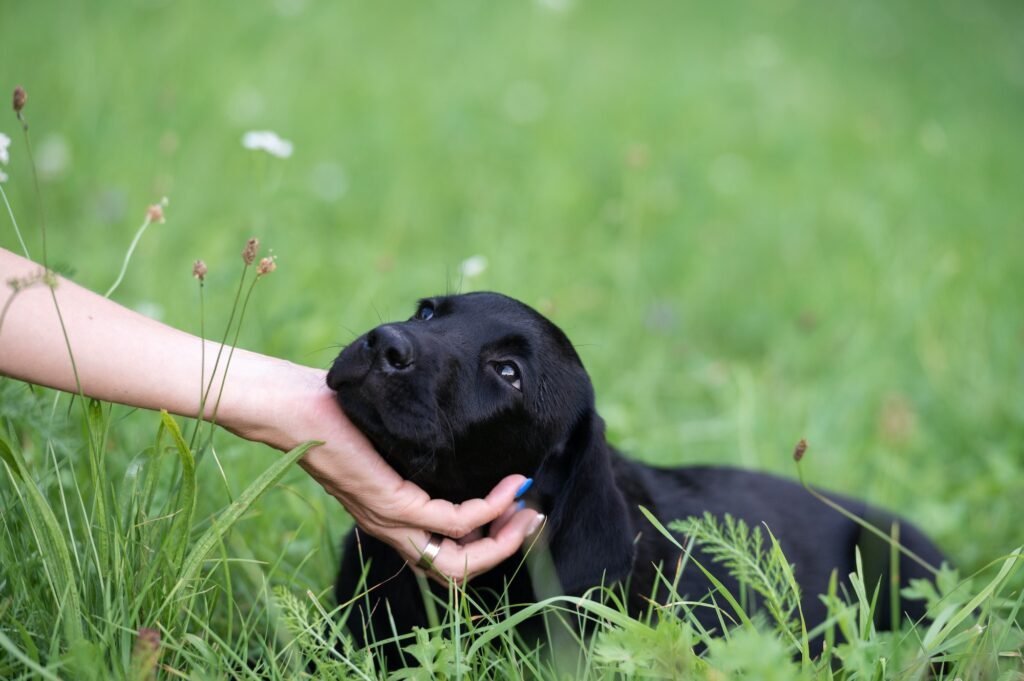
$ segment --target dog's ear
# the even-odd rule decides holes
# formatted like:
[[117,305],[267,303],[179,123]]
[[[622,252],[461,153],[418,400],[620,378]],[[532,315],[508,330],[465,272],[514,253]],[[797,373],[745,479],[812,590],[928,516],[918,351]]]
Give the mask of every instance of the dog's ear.
[[551,583],[553,576],[533,575],[538,596],[557,593],[579,595],[593,586],[610,585],[626,579],[632,567],[635,549],[628,505],[614,478],[612,467],[613,452],[605,440],[603,420],[592,410],[588,410],[577,422],[561,449],[547,457],[537,474],[535,495],[548,517],[543,537],[561,589],[552,584],[537,585],[537,578]]

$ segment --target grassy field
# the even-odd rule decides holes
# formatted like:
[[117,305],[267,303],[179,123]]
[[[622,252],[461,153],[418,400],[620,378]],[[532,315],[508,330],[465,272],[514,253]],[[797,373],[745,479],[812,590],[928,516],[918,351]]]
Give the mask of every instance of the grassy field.
[[[5,191],[33,256],[40,254],[39,224],[45,219],[51,263],[95,291],[110,287],[148,204],[168,196],[167,222],[149,227],[114,298],[178,327],[198,332],[200,320],[192,260],[207,261],[206,325],[218,329],[227,321],[245,240],[255,234],[278,258],[278,270],[258,288],[239,345],[324,367],[342,344],[381,320],[407,317],[419,295],[490,288],[518,297],[552,317],[579,346],[614,442],[638,458],[662,464],[727,463],[795,475],[790,453],[800,437],[811,444],[803,468],[812,482],[896,509],[930,531],[965,576],[989,566],[976,584],[990,584],[1003,558],[1020,544],[1024,474],[1024,5],[1012,2],[689,3],[533,2],[372,3],[265,0],[248,3],[144,0],[100,3],[0,0],[0,87],[24,86],[42,199],[37,201],[24,142],[13,114],[0,115],[0,131],[12,138]],[[194,678],[215,677],[286,646],[291,599],[313,592],[327,608],[346,513],[298,470],[289,470],[220,540],[205,573],[209,589],[165,637],[164,663]],[[95,614],[77,647],[54,626],[45,555],[20,514],[33,507],[23,479],[9,469],[0,473],[0,644],[0,676],[85,678],[83,668],[131,678],[135,628],[157,625],[123,613],[85,567],[73,586]],[[58,510],[74,489],[89,499],[95,476],[75,405],[8,380],[0,383],[1,432],[21,452],[45,502]],[[221,511],[280,457],[222,432],[215,441],[223,476],[209,456],[199,465],[192,546]],[[101,406],[104,477],[128,514],[130,489],[160,426],[159,415]],[[270,128],[295,144],[285,160],[242,148],[243,132]],[[1024,580],[1018,568],[988,604],[1013,618]],[[88,526],[75,511],[58,523],[76,556]],[[488,259],[484,272],[466,278],[459,264],[477,254]],[[2,210],[0,247],[21,250]],[[1020,669],[1020,644],[1003,643],[1018,657],[1000,657],[1001,670]],[[152,503],[170,501],[174,486],[160,477]]]

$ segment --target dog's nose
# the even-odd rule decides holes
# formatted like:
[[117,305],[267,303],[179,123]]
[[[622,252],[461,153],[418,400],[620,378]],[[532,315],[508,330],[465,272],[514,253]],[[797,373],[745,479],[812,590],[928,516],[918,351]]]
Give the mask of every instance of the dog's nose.
[[382,369],[389,370],[403,370],[408,368],[414,363],[414,348],[410,339],[399,329],[393,326],[385,325],[368,332],[366,339],[367,348],[371,351]]

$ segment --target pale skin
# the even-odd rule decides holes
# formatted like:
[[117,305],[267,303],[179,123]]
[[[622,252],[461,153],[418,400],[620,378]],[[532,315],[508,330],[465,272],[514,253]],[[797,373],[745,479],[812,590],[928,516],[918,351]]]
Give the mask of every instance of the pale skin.
[[[299,464],[348,510],[362,529],[392,546],[408,561],[415,565],[432,532],[446,536],[431,570],[434,579],[462,581],[486,571],[513,555],[543,520],[543,516],[514,504],[515,493],[527,478],[516,474],[503,479],[487,497],[456,504],[429,497],[422,489],[397,474],[344,415],[324,381],[326,371],[239,349],[234,351],[215,421],[235,435],[285,451],[311,439],[324,442],[304,455]],[[41,281],[15,293],[8,281],[38,277],[42,266],[0,248],[0,311],[8,307],[0,329],[0,374],[67,392],[79,393],[101,400],[192,417],[199,416],[203,340],[144,316],[58,276],[54,288]],[[205,341],[207,381],[219,344]],[[59,308],[79,376],[77,382],[58,314]],[[226,362],[222,359],[213,385],[220,387]],[[215,396],[205,406],[205,418],[213,418]],[[491,523],[487,535],[478,529]]]

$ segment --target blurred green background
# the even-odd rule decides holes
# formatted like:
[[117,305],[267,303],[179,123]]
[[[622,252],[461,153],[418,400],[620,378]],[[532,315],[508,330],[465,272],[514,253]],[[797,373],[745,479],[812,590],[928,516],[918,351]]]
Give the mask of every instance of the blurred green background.
[[[806,469],[814,483],[893,507],[924,525],[962,567],[975,568],[1019,544],[1024,477],[1024,4],[1017,2],[759,2],[317,2],[313,0],[76,2],[0,0],[0,72],[4,89],[23,84],[43,199],[41,211],[14,114],[0,117],[0,130],[13,138],[6,190],[33,254],[39,256],[38,225],[44,210],[51,260],[101,293],[111,284],[147,205],[168,196],[167,222],[149,229],[115,298],[176,326],[198,332],[199,314],[193,259],[207,261],[207,329],[226,323],[245,239],[255,234],[278,258],[278,270],[257,287],[240,345],[325,368],[340,346],[380,321],[409,316],[417,296],[489,288],[520,298],[552,317],[574,340],[593,377],[611,439],[636,457],[668,465],[711,461],[793,474],[792,445],[807,437]],[[302,562],[311,545],[332,546],[347,521],[341,509],[298,470],[235,530],[233,551],[254,557],[295,556],[291,578],[318,590],[330,586],[336,548]],[[237,491],[269,463],[273,453],[222,434],[218,442],[229,489]],[[129,454],[151,444],[157,418],[134,414],[118,422],[114,439]],[[271,129],[295,144],[287,160],[242,148],[244,131]],[[223,504],[225,483],[205,460],[206,511]],[[488,259],[484,272],[464,277],[460,263],[477,254]],[[19,249],[4,215],[0,246]]]

